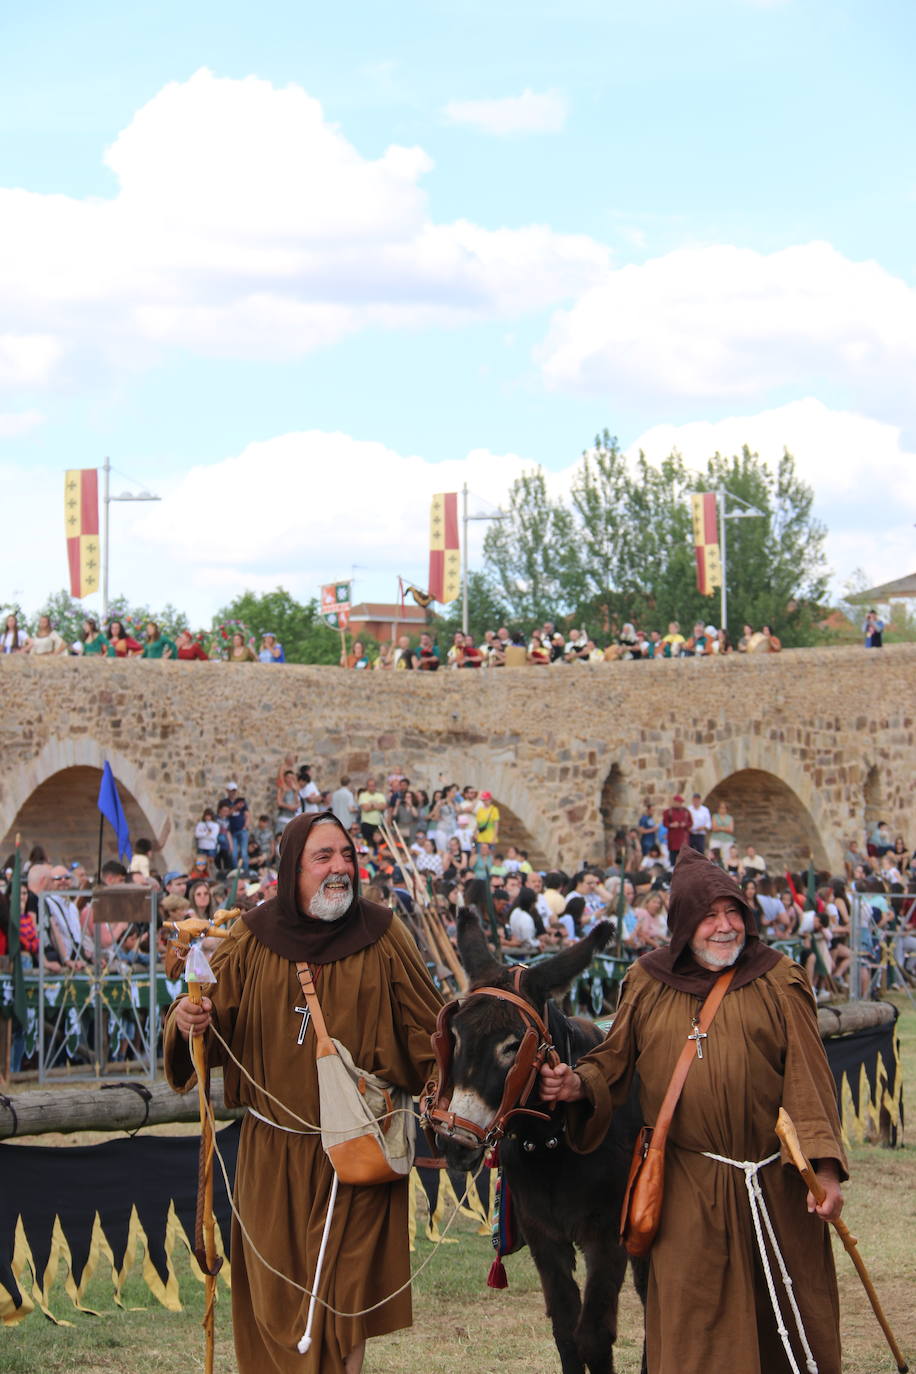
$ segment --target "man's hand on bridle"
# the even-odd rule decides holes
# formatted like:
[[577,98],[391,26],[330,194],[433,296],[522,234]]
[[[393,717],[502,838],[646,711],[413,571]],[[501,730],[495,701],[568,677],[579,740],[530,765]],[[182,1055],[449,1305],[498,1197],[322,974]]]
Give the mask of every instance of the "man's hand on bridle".
[[539,1093],[542,1100],[547,1103],[559,1101],[571,1102],[583,1099],[586,1095],[582,1079],[569,1065],[561,1063],[553,1067],[545,1063],[540,1071]]

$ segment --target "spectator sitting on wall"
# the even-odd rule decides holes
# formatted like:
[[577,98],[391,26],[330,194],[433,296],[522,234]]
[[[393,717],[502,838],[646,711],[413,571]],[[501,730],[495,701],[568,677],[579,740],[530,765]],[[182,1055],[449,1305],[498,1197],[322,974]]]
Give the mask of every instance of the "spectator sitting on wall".
[[415,656],[410,644],[410,639],[408,635],[400,635],[393,656],[393,666],[396,671],[413,670],[415,666]]
[[257,656],[250,644],[246,643],[244,635],[239,631],[235,631],[232,635],[230,647],[227,656],[227,662],[242,663],[257,662]]
[[4,654],[10,654],[24,651],[28,644],[28,635],[18,627],[18,619],[15,613],[6,615],[5,628],[0,641],[0,650]]
[[66,643],[53,627],[49,615],[40,615],[38,629],[22,648],[23,652],[35,656],[66,654],[67,650]]
[[177,651],[175,643],[170,639],[163,635],[157,623],[153,621],[149,621],[146,626],[144,642],[141,657],[152,659],[169,659],[175,657]]
[[438,649],[431,635],[427,632],[423,632],[420,636],[419,647],[415,656],[415,667],[419,670],[429,672],[436,672],[440,665]]
[[209,656],[203,648],[199,637],[195,638],[189,629],[186,628],[180,631],[176,642],[176,658],[183,661],[190,661],[194,660],[207,661]]
[[883,635],[885,628],[885,623],[878,615],[875,609],[870,609],[867,614],[863,627],[865,649],[883,647]]
[[259,662],[270,664],[282,664],[286,662],[283,647],[278,641],[276,636],[269,632],[263,635],[258,657]]
[[143,645],[127,633],[121,621],[116,619],[109,623],[107,633],[109,642],[107,653],[108,658],[136,658],[142,654]]

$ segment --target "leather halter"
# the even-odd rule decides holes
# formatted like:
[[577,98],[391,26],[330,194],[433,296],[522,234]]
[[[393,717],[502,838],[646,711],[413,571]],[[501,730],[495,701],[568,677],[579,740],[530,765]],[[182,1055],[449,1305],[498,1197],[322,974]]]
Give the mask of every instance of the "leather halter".
[[[440,1009],[432,1042],[438,1068],[438,1079],[427,1084],[421,1107],[421,1120],[440,1136],[453,1137],[457,1131],[469,1135],[481,1146],[492,1147],[504,1136],[508,1121],[514,1116],[521,1114],[548,1121],[552,1118],[550,1113],[525,1106],[535,1087],[541,1067],[547,1062],[554,1065],[560,1062],[547,1025],[547,1007],[543,1016],[518,992],[525,966],[516,966],[512,973],[516,991],[490,986],[476,988],[462,1000],[454,1000]],[[453,1042],[451,1023],[456,1013],[470,1002],[480,998],[489,998],[511,1004],[521,1015],[525,1023],[525,1031],[505,1078],[500,1105],[485,1127],[457,1115],[449,1109],[454,1090],[452,1078]]]

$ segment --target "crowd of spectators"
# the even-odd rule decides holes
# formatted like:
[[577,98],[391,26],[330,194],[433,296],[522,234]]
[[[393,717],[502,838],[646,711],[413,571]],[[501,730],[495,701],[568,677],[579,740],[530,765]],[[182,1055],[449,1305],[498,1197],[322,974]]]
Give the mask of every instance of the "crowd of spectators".
[[[764,940],[782,943],[804,966],[818,998],[847,993],[852,950],[851,903],[858,893],[865,918],[858,930],[862,996],[869,992],[878,969],[892,961],[900,977],[916,977],[916,853],[881,820],[861,844],[849,841],[843,874],[773,871],[765,855],[738,830],[724,797],[674,794],[664,808],[647,798],[634,825],[617,831],[605,864],[584,862],[574,871],[533,865],[528,853],[502,836],[500,807],[489,790],[452,782],[433,789],[415,785],[398,770],[361,780],[315,778],[312,767],[287,756],[281,761],[270,795],[253,808],[235,777],[226,781],[223,796],[204,806],[190,838],[185,869],[162,871],[154,841],[137,837],[129,865],[106,861],[97,879],[102,885],[156,889],[161,919],[212,914],[219,906],[251,907],[274,892],[283,829],[296,814],[332,810],[353,838],[362,890],[408,915],[417,901],[436,913],[451,937],[458,907],[474,903],[496,934],[507,960],[527,960],[579,940],[602,918],[615,924],[616,949],[627,960],[666,943],[668,895],[673,868],[682,847],[694,847],[730,872],[741,886]],[[42,963],[46,973],[66,976],[80,973],[95,956],[96,930],[91,877],[84,864],[61,854],[52,859],[36,844],[23,866],[20,948],[27,972]],[[167,968],[167,946],[160,929],[154,952],[149,949],[149,925],[100,919],[98,935],[104,961],[115,974],[149,973],[151,961]],[[0,884],[0,958],[6,954],[13,856],[8,857]],[[40,948],[38,911],[44,893],[49,916],[44,946]]]
[[527,665],[548,667],[559,664],[588,664],[628,660],[652,660],[666,658],[699,658],[732,653],[780,652],[782,645],[779,639],[766,624],[759,631],[746,624],[737,645],[733,645],[726,630],[697,622],[689,634],[683,634],[677,621],[670,622],[664,635],[658,630],[645,631],[625,623],[619,631],[596,638],[577,628],[562,630],[549,620],[528,635],[503,628],[487,630],[478,644],[473,635],[456,631],[444,652],[428,631],[421,634],[416,644],[407,633],[399,636],[395,644],[382,644],[373,654],[361,640],[354,641],[351,651],[341,657],[341,666],[358,669],[436,671],[440,668],[490,668]]
[[0,641],[0,649],[4,654],[59,655],[117,658],[137,658],[191,661],[208,661],[212,656],[228,662],[259,662],[269,664],[281,664],[286,662],[283,648],[274,634],[265,632],[258,640],[237,629],[228,631],[217,640],[201,631],[196,633],[187,628],[177,631],[174,638],[164,633],[156,621],[149,620],[136,627],[114,617],[103,627],[92,617],[85,617],[78,639],[68,644],[54,627],[49,616],[41,615],[36,632],[30,636],[19,626],[16,614],[8,614]]

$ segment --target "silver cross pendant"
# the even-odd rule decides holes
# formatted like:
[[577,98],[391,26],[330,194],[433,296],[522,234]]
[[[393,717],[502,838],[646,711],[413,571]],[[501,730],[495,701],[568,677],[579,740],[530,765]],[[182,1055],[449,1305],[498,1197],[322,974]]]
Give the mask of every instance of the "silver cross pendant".
[[692,1023],[694,1028],[691,1034],[687,1036],[688,1040],[695,1041],[697,1058],[702,1059],[703,1057],[702,1040],[708,1038],[707,1034],[699,1029],[698,1018],[693,1018]]

